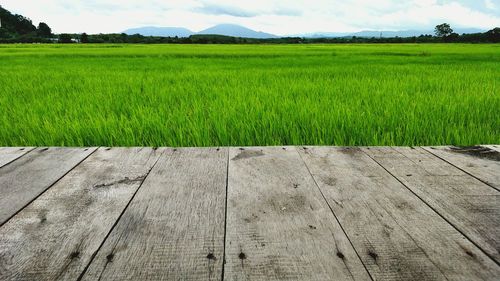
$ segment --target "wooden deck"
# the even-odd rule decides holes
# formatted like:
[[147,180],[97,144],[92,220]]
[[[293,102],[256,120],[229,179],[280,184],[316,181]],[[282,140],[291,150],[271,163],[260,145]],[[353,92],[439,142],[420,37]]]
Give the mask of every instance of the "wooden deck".
[[500,280],[500,145],[466,148],[438,147],[264,147],[242,148],[0,148],[0,280]]

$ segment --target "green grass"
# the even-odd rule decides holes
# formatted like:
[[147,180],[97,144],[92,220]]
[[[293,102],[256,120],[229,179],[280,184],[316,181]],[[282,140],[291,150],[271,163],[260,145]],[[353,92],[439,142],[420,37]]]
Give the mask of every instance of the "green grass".
[[424,45],[130,45],[0,45],[0,146],[176,146],[265,145],[437,145],[443,144],[466,145],[490,143],[500,143],[500,45]]

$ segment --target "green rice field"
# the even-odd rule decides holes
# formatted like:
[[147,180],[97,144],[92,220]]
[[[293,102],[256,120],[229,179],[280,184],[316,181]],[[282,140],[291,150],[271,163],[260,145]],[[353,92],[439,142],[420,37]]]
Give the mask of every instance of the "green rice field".
[[500,45],[418,44],[410,45],[105,45],[0,45],[0,146],[204,146],[299,145],[463,145],[500,143]]

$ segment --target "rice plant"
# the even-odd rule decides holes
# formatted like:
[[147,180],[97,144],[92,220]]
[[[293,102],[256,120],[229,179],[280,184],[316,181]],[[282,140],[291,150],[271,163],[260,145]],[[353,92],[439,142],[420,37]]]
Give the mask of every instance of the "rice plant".
[[0,146],[203,146],[292,145],[463,145],[500,143],[500,45],[423,44],[406,45],[70,45],[0,45]]

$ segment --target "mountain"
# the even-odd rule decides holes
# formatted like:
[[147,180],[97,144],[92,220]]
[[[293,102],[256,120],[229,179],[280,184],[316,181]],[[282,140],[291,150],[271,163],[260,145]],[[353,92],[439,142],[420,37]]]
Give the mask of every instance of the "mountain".
[[[364,37],[379,37],[381,36],[385,38],[394,37],[417,37],[421,35],[434,35],[434,30],[406,30],[404,31],[363,31],[351,34],[351,36]],[[458,28],[453,31],[458,34],[469,33],[477,33],[484,32],[484,30],[469,28]]]
[[129,35],[139,34],[145,36],[149,36],[172,37],[189,37],[195,33],[186,28],[174,27],[159,27],[148,26],[148,27],[133,28],[122,32]]
[[[220,35],[236,37],[264,39],[271,38],[279,38],[279,36],[263,32],[259,32],[239,25],[231,24],[220,24],[196,33],[185,28],[173,27],[154,27],[154,26],[135,28],[124,31],[127,35],[140,34],[145,36],[178,37],[188,37],[195,34],[206,35]],[[289,36],[293,37],[318,38],[352,37],[352,36],[369,38],[374,37],[378,38],[380,36],[385,38],[394,37],[410,37],[424,35],[434,35],[434,30],[413,30],[391,31],[384,31],[367,30],[352,33],[344,32],[321,32],[292,35]],[[459,34],[468,33],[477,33],[484,32],[485,30],[470,28],[458,28],[454,31]]]
[[221,24],[214,26],[196,33],[189,30],[185,28],[173,27],[156,27],[152,26],[136,28],[129,29],[123,32],[128,35],[139,34],[144,36],[179,37],[188,37],[192,35],[198,34],[203,35],[220,35],[236,37],[253,38],[263,39],[266,38],[278,38],[278,36],[271,34],[262,32],[258,32],[247,28],[242,26],[231,24]]
[[204,30],[197,33],[198,34],[209,35],[207,34],[214,35],[222,35],[235,37],[252,38],[264,39],[271,38],[279,38],[279,36],[267,33],[255,31],[242,26],[231,24],[221,24]]
[[464,34],[481,33],[489,31],[485,29],[469,28],[458,28],[454,29],[454,32],[460,34]]
[[367,30],[369,31],[364,31],[353,33],[349,36],[364,37],[381,37],[385,38],[402,37],[411,37],[415,36],[417,37],[421,35],[425,35],[429,34],[432,35],[435,33],[432,31],[419,31],[415,30],[395,31],[371,31]]
[[[434,35],[434,30],[428,30],[427,31],[421,30],[413,30],[391,31],[376,31],[368,30],[364,31],[350,33],[345,33],[323,32],[296,35],[300,37],[313,38],[323,38],[346,37],[350,37],[354,36],[359,37],[365,37],[369,38],[374,37],[381,37],[385,38],[396,37],[410,37],[424,35]],[[485,32],[485,30],[470,28],[458,28],[453,31],[459,34],[479,33]]]
[[341,37],[352,36],[351,33],[343,32],[314,32],[316,33],[312,33],[298,34],[290,35],[290,37],[295,37],[314,38],[332,38]]

